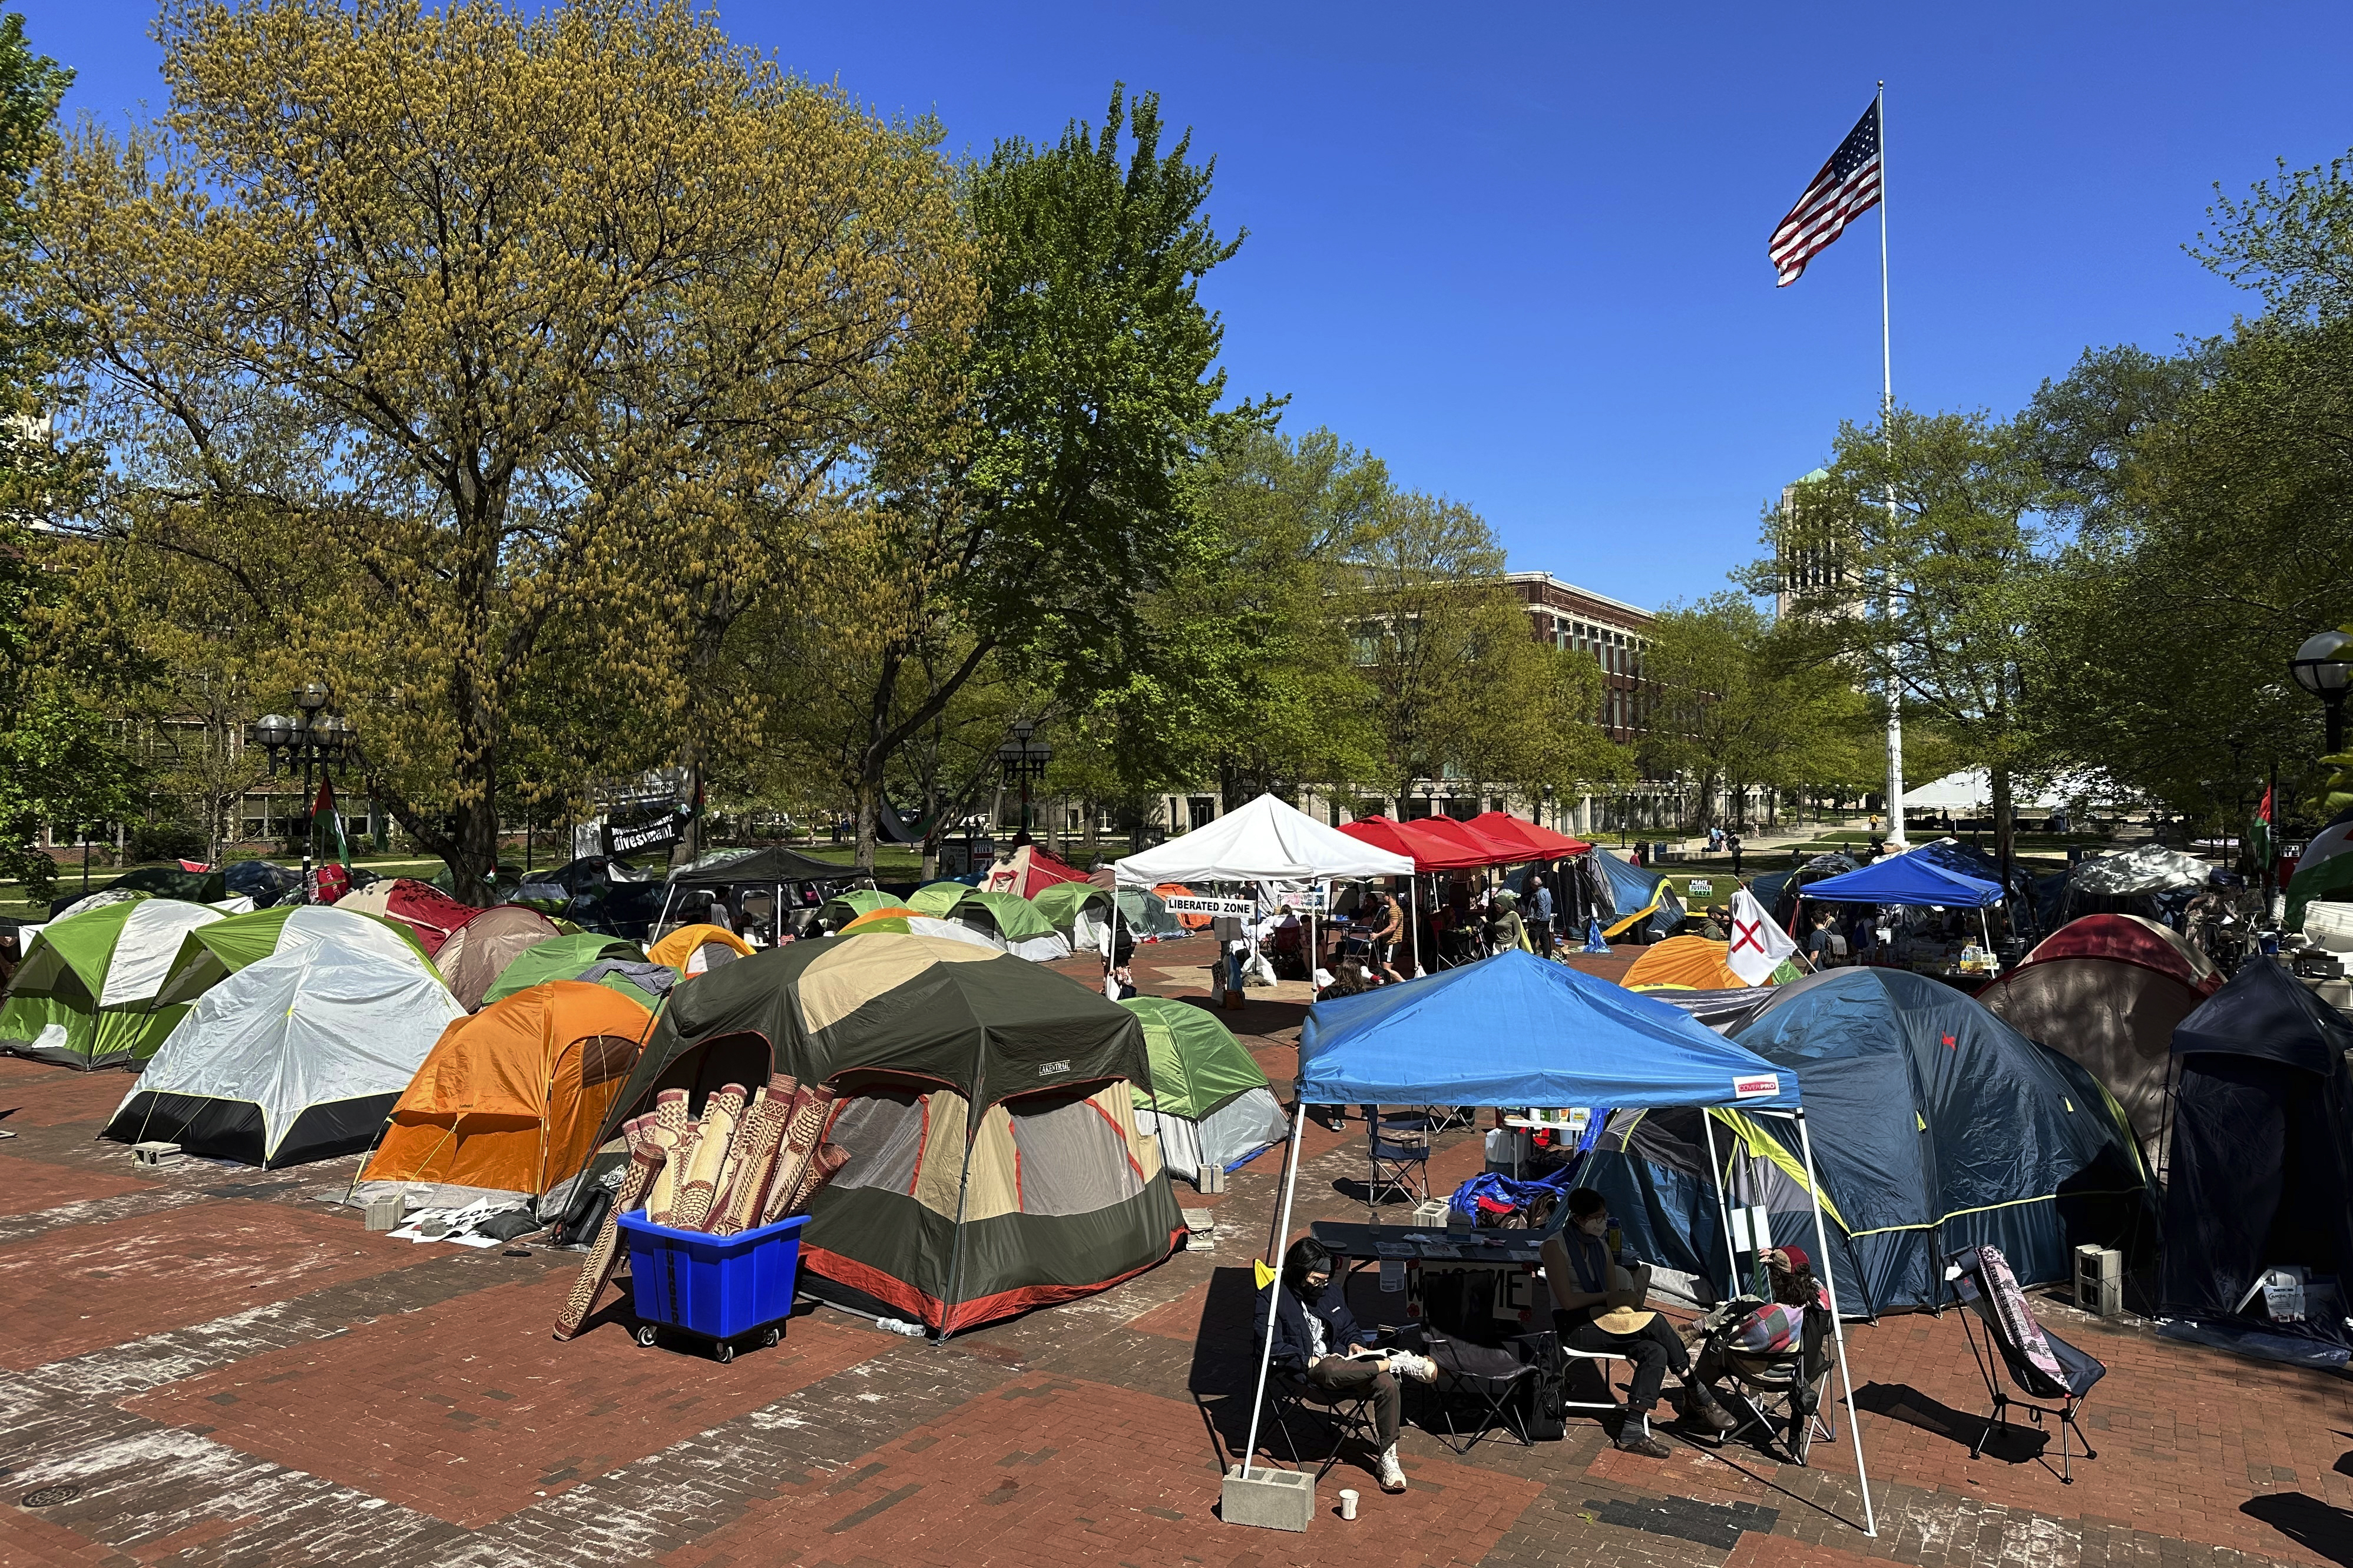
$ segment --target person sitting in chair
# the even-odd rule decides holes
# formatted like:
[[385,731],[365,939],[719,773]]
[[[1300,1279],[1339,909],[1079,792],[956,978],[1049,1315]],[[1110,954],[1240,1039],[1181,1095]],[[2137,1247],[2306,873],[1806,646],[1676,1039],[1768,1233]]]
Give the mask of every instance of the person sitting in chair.
[[1555,1303],[1554,1322],[1564,1345],[1577,1350],[1626,1356],[1634,1365],[1632,1384],[1615,1445],[1620,1450],[1650,1458],[1666,1458],[1670,1451],[1651,1431],[1649,1417],[1659,1398],[1666,1373],[1673,1371],[1682,1386],[1681,1418],[1714,1435],[1730,1431],[1736,1423],[1695,1376],[1683,1342],[1659,1314],[1642,1308],[1650,1282],[1650,1266],[1637,1260],[1610,1219],[1604,1197],[1591,1188],[1578,1187],[1567,1194],[1568,1224],[1544,1242],[1540,1256]]
[[1311,1237],[1302,1237],[1287,1249],[1280,1276],[1261,1293],[1254,1320],[1264,1355],[1268,1314],[1267,1290],[1275,1292],[1271,1363],[1318,1390],[1345,1398],[1370,1390],[1378,1444],[1377,1477],[1384,1492],[1403,1492],[1408,1485],[1396,1451],[1403,1405],[1398,1375],[1427,1383],[1434,1381],[1438,1368],[1429,1358],[1397,1350],[1376,1354],[1347,1306],[1343,1288],[1335,1279],[1329,1250]]

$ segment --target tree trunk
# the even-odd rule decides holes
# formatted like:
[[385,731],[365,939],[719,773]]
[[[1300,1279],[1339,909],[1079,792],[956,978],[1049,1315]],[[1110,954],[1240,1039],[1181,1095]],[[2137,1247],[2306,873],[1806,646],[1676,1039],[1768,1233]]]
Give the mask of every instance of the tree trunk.
[[1991,769],[1991,790],[2000,875],[2005,899],[2009,897],[2012,871],[2014,830],[2010,770],[2006,763],[2000,763]]
[[861,875],[871,879],[873,874],[878,809],[881,792],[881,758],[877,755],[871,758],[869,766],[858,782],[855,798],[855,836],[853,867]]

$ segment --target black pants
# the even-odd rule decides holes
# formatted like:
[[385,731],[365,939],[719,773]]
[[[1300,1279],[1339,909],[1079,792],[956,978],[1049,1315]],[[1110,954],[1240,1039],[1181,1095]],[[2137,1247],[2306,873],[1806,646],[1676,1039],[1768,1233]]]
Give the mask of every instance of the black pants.
[[1691,1362],[1683,1342],[1663,1317],[1654,1315],[1649,1324],[1631,1335],[1612,1334],[1589,1321],[1571,1326],[1567,1314],[1556,1312],[1556,1326],[1565,1345],[1575,1350],[1626,1355],[1634,1367],[1627,1409],[1630,1414],[1646,1415],[1654,1408],[1660,1396],[1665,1374],[1672,1370],[1684,1387],[1691,1386]]
[[1305,1381],[1314,1388],[1347,1395],[1370,1391],[1379,1446],[1384,1450],[1395,1445],[1401,1425],[1402,1390],[1395,1376],[1377,1363],[1329,1354],[1315,1361],[1305,1373]]

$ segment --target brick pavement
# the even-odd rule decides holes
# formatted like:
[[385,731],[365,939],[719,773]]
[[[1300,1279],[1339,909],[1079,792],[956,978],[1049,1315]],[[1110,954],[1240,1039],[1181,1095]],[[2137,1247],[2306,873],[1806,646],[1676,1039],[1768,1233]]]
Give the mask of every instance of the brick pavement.
[[[1968,1459],[1983,1394],[1954,1318],[1899,1317],[1853,1331],[1853,1365],[1882,1532],[1866,1539],[1845,1431],[1802,1471],[1740,1448],[1642,1462],[1617,1453],[1590,1421],[1533,1450],[1489,1442],[1459,1458],[1416,1428],[1403,1441],[1413,1489],[1388,1499],[1352,1460],[1326,1478],[1307,1537],[1239,1531],[1215,1520],[1219,1474],[1247,1430],[1251,1258],[1265,1247],[1282,1169],[1272,1155],[1237,1173],[1225,1194],[1179,1196],[1215,1223],[1199,1245],[1114,1291],[930,1347],[828,1311],[796,1318],[780,1349],[745,1352],[733,1364],[631,1342],[617,1302],[576,1342],[555,1344],[545,1328],[576,1259],[395,1244],[320,1201],[350,1178],[350,1162],[269,1174],[201,1164],[140,1172],[117,1146],[90,1142],[132,1080],[0,1059],[0,1122],[23,1133],[0,1153],[0,1564],[540,1564],[833,1565],[1059,1562],[1261,1568],[1287,1563],[1602,1563],[1638,1568],[1851,1568],[1889,1561],[1951,1568],[2234,1568],[2247,1563],[2353,1563],[2353,1381],[2231,1359],[2040,1301],[2037,1308],[2111,1366],[2085,1421],[2101,1450],[2067,1489],[2035,1463],[2036,1431]],[[1296,1221],[1362,1215],[1360,1123],[1332,1131],[1309,1124]],[[1280,990],[1225,1016],[1279,1083],[1292,1074],[1303,1001]],[[1207,1001],[1207,941],[1146,946],[1136,972],[1153,992]],[[1443,1137],[1430,1168],[1440,1189],[1480,1167],[1475,1134]],[[1363,1492],[1366,1519],[1351,1528],[1331,1515],[1340,1485]],[[1360,1279],[1359,1316],[1377,1321],[1389,1300]],[[1631,955],[1578,959],[1605,974]]]

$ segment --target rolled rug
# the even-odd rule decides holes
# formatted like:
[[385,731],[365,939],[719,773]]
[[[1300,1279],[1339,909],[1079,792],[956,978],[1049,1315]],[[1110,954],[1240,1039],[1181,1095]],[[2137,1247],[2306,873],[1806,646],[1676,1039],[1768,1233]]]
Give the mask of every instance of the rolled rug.
[[826,1142],[820,1144],[805,1165],[802,1177],[786,1211],[786,1216],[806,1213],[823,1186],[836,1175],[849,1161],[849,1152],[839,1145]]
[[668,1225],[699,1133],[699,1125],[688,1117],[689,1096],[685,1089],[664,1090],[657,1097],[656,1125],[670,1134],[665,1145],[667,1160],[653,1187],[647,1196],[644,1207],[649,1220],[658,1225]]
[[835,1091],[826,1086],[803,1084],[796,1093],[787,1131],[763,1205],[761,1224],[771,1224],[786,1216],[804,1174],[807,1164],[821,1141],[836,1100]]
[[729,1084],[709,1097],[695,1146],[674,1202],[669,1224],[675,1229],[704,1230],[733,1135],[746,1098],[742,1085]]
[[617,1217],[639,1205],[666,1161],[666,1152],[652,1136],[649,1118],[640,1118],[625,1124],[622,1131],[631,1154],[611,1207],[600,1227],[574,1287],[554,1327],[554,1338],[566,1342],[578,1332],[616,1267],[619,1252]]
[[748,1227],[765,1191],[788,1119],[791,1098],[797,1085],[789,1075],[776,1074],[769,1085],[757,1089],[733,1142],[729,1162],[715,1200],[710,1227],[713,1235],[732,1235]]

